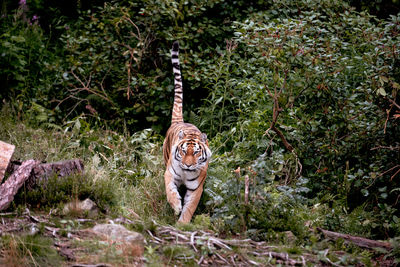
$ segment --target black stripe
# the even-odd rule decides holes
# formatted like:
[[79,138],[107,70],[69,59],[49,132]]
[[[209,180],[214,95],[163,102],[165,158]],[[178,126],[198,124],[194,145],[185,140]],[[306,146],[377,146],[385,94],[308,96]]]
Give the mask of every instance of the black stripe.
[[192,192],[196,190],[200,187],[200,182],[198,186],[199,187],[197,187],[194,189],[193,189],[186,187],[186,184],[185,186],[187,190],[192,191]]
[[180,161],[178,157],[177,159],[177,154],[179,154],[179,152],[177,148],[174,155],[174,159],[178,161]]
[[196,177],[191,179],[187,179],[187,181],[193,181],[197,179],[198,179],[199,175]]
[[172,54],[172,58],[175,59],[179,58],[179,55],[177,54]]
[[172,164],[171,163],[171,167],[176,175],[180,178],[181,178],[181,175],[178,174],[174,168]]
[[173,44],[172,50],[175,51],[179,51],[179,45],[178,41],[175,41]]
[[202,155],[199,159],[199,163],[202,163],[207,161],[207,157],[205,152],[204,155]]

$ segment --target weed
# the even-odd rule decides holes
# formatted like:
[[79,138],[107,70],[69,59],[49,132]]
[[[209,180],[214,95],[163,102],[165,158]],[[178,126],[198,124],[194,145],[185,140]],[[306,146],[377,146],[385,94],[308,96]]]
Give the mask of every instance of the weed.
[[134,266],[139,264],[144,253],[144,249],[143,246],[135,244],[131,244],[123,242],[115,242],[108,240],[104,240],[96,238],[87,238],[83,239],[77,239],[72,242],[72,246],[80,251],[76,254],[77,260],[82,262],[101,263],[109,263],[115,265],[132,265]]
[[0,262],[8,266],[56,266],[61,263],[62,259],[58,254],[57,250],[53,246],[53,242],[51,239],[47,238],[37,235],[24,235],[20,236],[12,235],[6,235],[1,238],[1,249],[3,257],[0,258]]
[[173,265],[174,261],[179,261],[183,263],[187,266],[196,266],[195,255],[194,251],[185,246],[177,245],[167,245],[169,246],[165,246],[161,249],[164,255],[167,259],[168,261],[168,265]]
[[145,249],[144,256],[146,260],[147,264],[147,266],[151,267],[155,267],[162,266],[163,264],[161,256],[157,253],[157,250],[159,250],[159,248],[157,245],[156,247],[150,246],[146,246]]

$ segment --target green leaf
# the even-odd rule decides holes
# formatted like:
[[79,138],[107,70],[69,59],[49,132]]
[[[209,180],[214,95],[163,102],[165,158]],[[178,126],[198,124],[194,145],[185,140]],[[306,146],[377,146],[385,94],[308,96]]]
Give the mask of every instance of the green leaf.
[[383,96],[386,96],[387,95],[385,89],[382,87],[381,87],[377,90],[377,94],[379,94]]
[[369,191],[366,189],[361,189],[361,194],[362,192],[363,196],[367,197],[369,195]]
[[25,42],[25,38],[22,36],[13,36],[12,35],[11,40],[16,42],[19,43]]
[[384,83],[388,83],[388,81],[389,81],[387,77],[384,76],[380,76],[379,78],[382,84]]

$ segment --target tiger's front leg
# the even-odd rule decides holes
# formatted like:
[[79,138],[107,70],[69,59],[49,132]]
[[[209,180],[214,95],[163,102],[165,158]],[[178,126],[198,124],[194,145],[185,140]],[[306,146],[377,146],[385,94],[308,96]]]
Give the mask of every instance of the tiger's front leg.
[[182,210],[181,197],[179,193],[176,185],[174,181],[174,178],[170,171],[167,168],[164,175],[165,181],[165,185],[167,197],[167,199],[171,206],[174,210],[176,215],[180,215],[179,214]]
[[179,219],[178,222],[185,223],[189,223],[197,207],[201,197],[203,191],[204,179],[194,192],[193,190],[187,189],[184,199],[184,205]]

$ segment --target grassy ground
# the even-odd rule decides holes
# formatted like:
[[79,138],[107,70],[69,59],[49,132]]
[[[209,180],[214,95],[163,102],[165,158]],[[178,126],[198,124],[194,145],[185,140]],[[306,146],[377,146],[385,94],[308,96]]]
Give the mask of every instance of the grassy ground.
[[[14,144],[16,149],[13,159],[23,160],[32,159],[48,162],[78,158],[82,159],[85,165],[84,174],[70,176],[62,179],[52,178],[45,187],[40,187],[28,192],[22,188],[9,209],[0,213],[0,266],[71,266],[75,264],[107,264],[111,266],[164,266],[230,265],[245,266],[252,265],[269,266],[282,265],[333,266],[347,265],[368,266],[383,264],[393,264],[393,252],[363,249],[340,240],[332,242],[325,239],[317,232],[310,231],[308,243],[297,240],[291,232],[281,233],[274,242],[257,242],[246,239],[246,236],[233,236],[222,231],[217,221],[211,221],[207,214],[198,215],[190,225],[175,225],[177,218],[167,203],[164,192],[161,142],[162,138],[147,130],[132,135],[120,134],[107,130],[91,130],[83,118],[78,118],[61,127],[48,126],[32,127],[23,122],[15,122],[9,117],[7,108],[0,113],[0,140]],[[123,224],[129,229],[145,234],[146,244],[143,248],[126,246],[102,239],[88,231],[93,225],[110,221]],[[102,212],[92,218],[84,213],[63,214],[62,208],[68,201],[89,198],[96,202]]]

